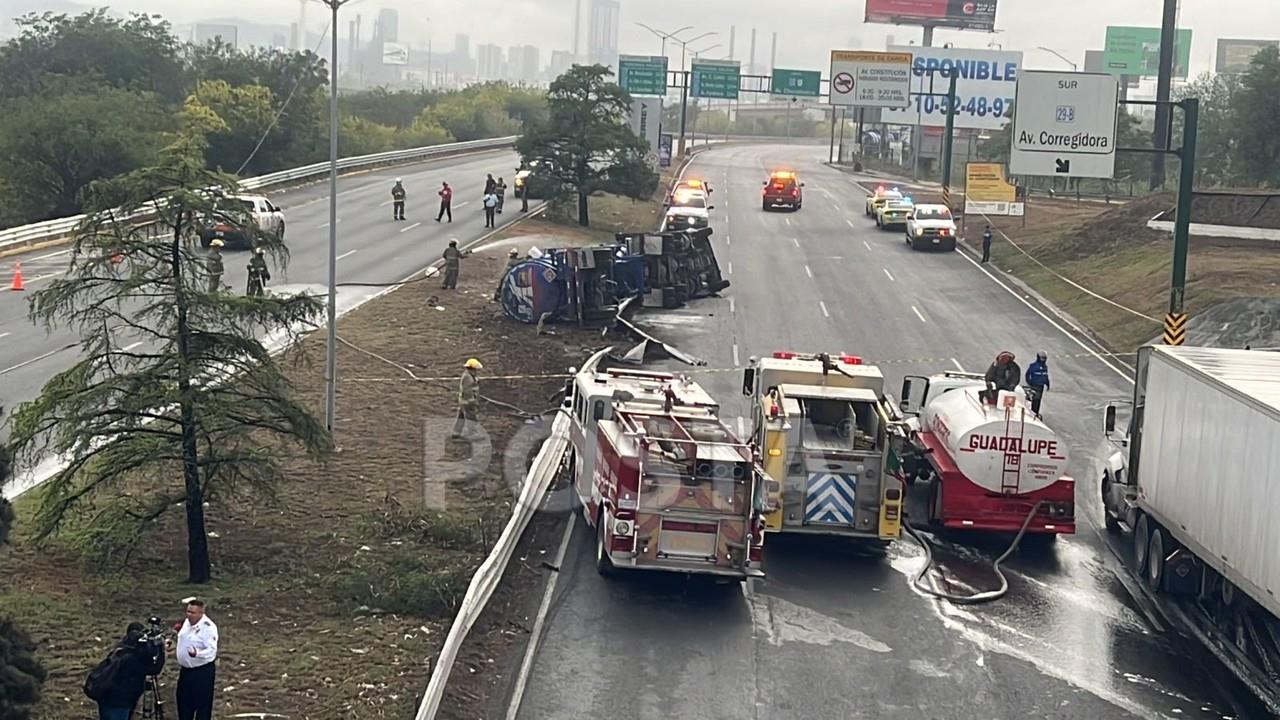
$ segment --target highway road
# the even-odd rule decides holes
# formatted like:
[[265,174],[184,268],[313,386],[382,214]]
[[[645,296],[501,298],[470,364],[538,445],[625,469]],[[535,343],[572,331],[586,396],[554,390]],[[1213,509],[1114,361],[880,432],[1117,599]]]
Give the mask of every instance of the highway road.
[[[451,238],[463,244],[485,234],[481,199],[486,172],[512,180],[519,157],[512,151],[494,151],[406,166],[385,168],[338,178],[338,282],[385,283],[397,281],[437,259]],[[0,278],[7,289],[17,261],[21,261],[26,284],[25,292],[0,291],[0,406],[11,408],[36,396],[46,380],[75,363],[77,335],[67,328],[47,332],[31,323],[27,315],[27,297],[64,272],[70,259],[67,249],[51,248],[0,259]],[[326,181],[268,194],[286,215],[286,240],[292,256],[285,272],[273,267],[270,287],[282,291],[309,289],[325,293],[327,278],[328,221],[328,185]],[[236,292],[245,292],[247,251],[226,251],[224,282]],[[436,192],[446,180],[454,187],[454,223],[434,222],[438,201]],[[396,177],[402,177],[409,195],[405,222],[392,221],[390,188]],[[378,287],[339,287],[337,303],[340,312],[383,289]],[[502,219],[508,222],[519,215],[519,201],[508,202]],[[125,349],[139,339],[121,334],[116,341]]]
[[[1048,352],[1054,388],[1044,401],[1045,420],[1069,440],[1077,485],[1078,533],[1043,548],[1025,549],[1010,563],[1012,592],[997,603],[963,609],[927,598],[909,588],[908,577],[922,562],[920,549],[904,538],[880,558],[839,542],[797,541],[771,536],[766,547],[766,579],[726,589],[685,582],[681,577],[639,574],[606,581],[594,571],[592,538],[577,521],[518,717],[532,719],[600,717],[708,719],[777,718],[1233,718],[1266,717],[1259,705],[1204,649],[1156,626],[1124,587],[1131,582],[1102,526],[1097,480],[1103,406],[1130,393],[1127,372],[1097,356],[1060,321],[1032,306],[961,253],[923,254],[908,250],[899,232],[879,232],[862,213],[864,193],[855,178],[822,165],[822,149],[774,145],[729,147],[700,154],[688,173],[713,183],[715,250],[733,286],[720,298],[702,301],[671,314],[643,316],[650,331],[722,369],[746,364],[748,357],[780,350],[850,352],[882,365],[894,395],[903,376],[961,368],[981,372],[1002,348],[1015,351],[1024,367],[1039,349]],[[961,536],[945,539],[940,560],[960,587],[991,587],[985,565],[1006,543],[974,543]],[[770,169],[794,168],[806,183],[804,208],[796,213],[762,213],[759,187]],[[723,405],[730,423],[747,414],[738,372],[711,372],[695,376]],[[488,716],[505,716],[496,703]]]

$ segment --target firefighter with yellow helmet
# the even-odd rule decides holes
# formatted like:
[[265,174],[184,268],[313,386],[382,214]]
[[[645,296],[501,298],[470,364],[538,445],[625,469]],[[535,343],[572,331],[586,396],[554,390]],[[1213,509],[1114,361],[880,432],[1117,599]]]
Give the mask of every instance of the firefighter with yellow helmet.
[[471,425],[478,422],[478,411],[480,396],[478,372],[484,368],[482,364],[477,358],[470,358],[465,362],[459,385],[457,416],[453,430],[452,437],[459,438],[470,435],[472,431]]

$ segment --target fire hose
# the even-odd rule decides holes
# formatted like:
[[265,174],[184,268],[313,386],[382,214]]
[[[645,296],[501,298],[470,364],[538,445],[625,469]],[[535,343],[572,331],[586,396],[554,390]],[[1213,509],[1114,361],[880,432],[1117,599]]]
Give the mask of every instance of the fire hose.
[[967,595],[961,595],[938,590],[924,584],[922,580],[934,563],[931,545],[909,521],[904,518],[904,524],[909,534],[923,549],[925,556],[925,563],[912,579],[912,586],[927,595],[939,599],[945,600],[958,605],[975,605],[993,601],[1001,598],[1008,593],[1009,585],[1008,580],[1001,568],[1002,563],[1013,555],[1024,536],[1032,520],[1043,504],[1043,500],[1036,502],[1024,519],[1020,528],[1009,547],[993,562],[992,568],[999,581],[999,588]]

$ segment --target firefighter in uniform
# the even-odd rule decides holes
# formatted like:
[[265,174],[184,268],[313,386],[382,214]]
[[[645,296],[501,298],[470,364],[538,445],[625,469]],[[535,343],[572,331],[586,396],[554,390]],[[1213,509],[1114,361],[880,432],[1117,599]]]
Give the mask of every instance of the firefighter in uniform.
[[256,248],[247,266],[248,274],[246,294],[252,297],[263,297],[265,284],[271,277],[264,256],[264,248]]
[[221,279],[224,272],[224,268],[221,250],[225,243],[220,239],[213,239],[210,243],[210,253],[206,259],[206,269],[209,274],[207,291],[212,294],[221,291]]
[[448,246],[442,256],[444,260],[444,277],[442,287],[444,289],[456,289],[460,263],[463,253],[457,249],[457,240],[450,240]]
[[401,178],[397,178],[391,192],[393,200],[393,220],[405,220],[405,215],[404,211],[405,203],[406,191],[402,184]]
[[499,301],[502,287],[509,272],[523,261],[517,248],[512,248],[509,252],[508,259],[500,277],[494,292],[494,302]]
[[457,415],[452,435],[453,438],[460,438],[469,435],[472,429],[472,425],[478,421],[478,410],[480,395],[479,380],[477,372],[484,368],[477,358],[470,358],[465,362],[459,385],[458,406]]
[[994,405],[1000,391],[1015,392],[1022,378],[1021,369],[1015,361],[1014,353],[1007,351],[1001,351],[995,361],[988,369],[984,377],[987,389],[983,393],[988,404]]

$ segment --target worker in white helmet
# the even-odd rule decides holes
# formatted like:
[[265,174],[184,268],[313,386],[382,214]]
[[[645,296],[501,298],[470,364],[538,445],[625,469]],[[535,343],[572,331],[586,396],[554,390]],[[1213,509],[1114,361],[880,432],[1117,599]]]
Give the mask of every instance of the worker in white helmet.
[[221,281],[224,270],[221,248],[225,245],[223,240],[215,238],[209,242],[210,252],[205,261],[208,278],[207,292],[211,294],[221,291]]
[[470,358],[465,362],[459,385],[458,406],[457,415],[452,435],[453,439],[470,436],[472,432],[471,424],[478,422],[478,411],[480,395],[478,371],[484,368],[477,358]]
[[393,219],[398,221],[405,220],[405,205],[406,191],[402,183],[402,178],[396,178],[395,183],[391,191],[393,202]]

